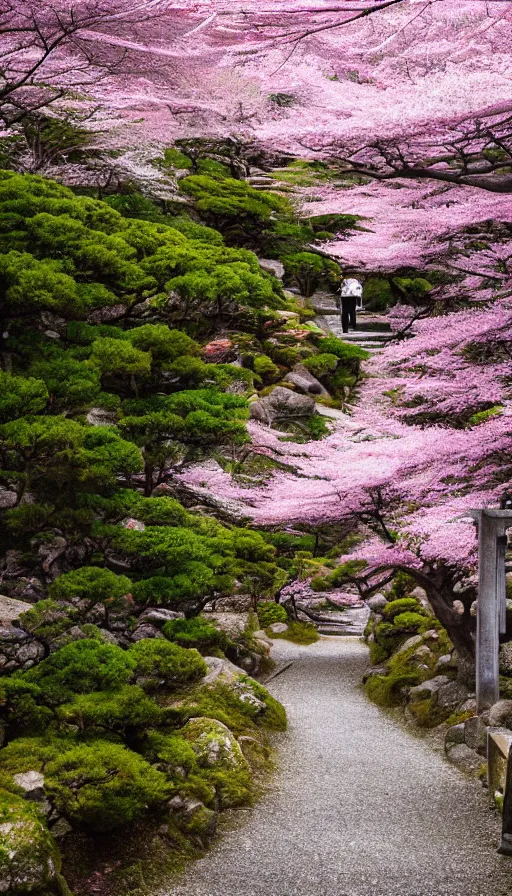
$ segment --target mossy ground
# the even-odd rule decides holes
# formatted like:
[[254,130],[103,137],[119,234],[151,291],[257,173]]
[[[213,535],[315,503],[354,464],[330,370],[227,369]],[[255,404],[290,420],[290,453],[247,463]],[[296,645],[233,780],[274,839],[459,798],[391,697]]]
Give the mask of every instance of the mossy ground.
[[287,640],[293,643],[303,645],[308,645],[317,642],[319,637],[316,627],[310,623],[306,623],[298,621],[288,621],[288,630],[282,633],[278,633],[268,632],[270,637]]

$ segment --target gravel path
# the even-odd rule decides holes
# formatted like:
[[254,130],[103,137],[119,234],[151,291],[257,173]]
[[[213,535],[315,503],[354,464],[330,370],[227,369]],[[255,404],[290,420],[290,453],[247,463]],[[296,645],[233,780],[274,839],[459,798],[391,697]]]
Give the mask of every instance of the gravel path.
[[509,896],[512,892],[512,861],[497,855],[498,823],[479,784],[462,775],[422,741],[406,732],[367,700],[359,685],[367,660],[367,649],[355,638],[330,638],[303,649],[283,641],[275,643],[276,660],[295,659],[294,665],[269,683],[270,691],[287,706],[290,730],[280,738],[280,770],[273,789],[252,811],[236,813],[238,826],[223,836],[209,854],[189,868],[167,896]]

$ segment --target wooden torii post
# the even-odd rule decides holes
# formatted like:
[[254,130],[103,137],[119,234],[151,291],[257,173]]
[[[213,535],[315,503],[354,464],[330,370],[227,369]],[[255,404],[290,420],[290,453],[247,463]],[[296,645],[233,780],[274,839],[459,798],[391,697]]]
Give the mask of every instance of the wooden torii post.
[[473,517],[477,522],[479,533],[479,575],[476,658],[476,680],[477,712],[483,712],[499,700],[499,635],[506,632],[506,599],[505,556],[507,540],[506,532],[512,525],[512,510],[483,509],[471,512]]

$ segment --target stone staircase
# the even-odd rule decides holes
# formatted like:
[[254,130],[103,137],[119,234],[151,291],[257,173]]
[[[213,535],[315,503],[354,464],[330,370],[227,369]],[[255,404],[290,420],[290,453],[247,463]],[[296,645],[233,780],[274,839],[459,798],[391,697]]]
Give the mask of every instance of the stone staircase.
[[372,354],[380,350],[388,340],[391,334],[390,326],[385,317],[368,312],[362,311],[357,312],[357,327],[355,331],[351,330],[347,333],[342,333],[340,315],[337,309],[314,307],[319,312],[315,322],[324,329],[328,329],[335,335],[349,343],[357,345]]
[[367,623],[369,612],[367,606],[359,608],[347,609],[341,614],[333,613],[333,618],[332,622],[317,623],[318,634],[328,636],[349,636],[362,637]]

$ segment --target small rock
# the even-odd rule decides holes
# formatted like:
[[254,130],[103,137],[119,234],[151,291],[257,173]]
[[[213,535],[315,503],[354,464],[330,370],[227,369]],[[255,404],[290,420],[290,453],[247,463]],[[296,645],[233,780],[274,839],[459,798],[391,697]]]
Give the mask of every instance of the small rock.
[[479,755],[465,744],[459,744],[447,745],[446,754],[449,760],[465,771],[472,773],[480,771],[483,765],[483,760]]
[[21,614],[31,609],[31,605],[30,603],[18,600],[2,595],[0,595],[0,624],[11,623],[19,618]]
[[285,273],[284,266],[280,261],[271,259],[259,258],[258,261],[261,268],[266,272],[272,274],[279,279],[283,278]]
[[477,715],[469,719],[465,723],[465,742],[471,749],[484,756],[486,755],[487,747],[487,724]]
[[449,727],[446,733],[445,738],[445,749],[447,749],[449,744],[460,744],[465,743],[465,725],[463,722],[456,725]]
[[503,699],[496,702],[489,710],[489,725],[492,727],[512,727],[512,700],[508,699]]
[[281,622],[277,622],[272,624],[267,628],[274,634],[281,634],[288,631],[289,626],[285,623]]
[[425,632],[423,636],[424,640],[430,640],[435,641],[439,640],[439,633],[434,629],[432,629]]
[[271,643],[271,641],[268,636],[264,630],[258,630],[254,632],[253,631],[252,637],[255,639],[263,641],[269,644]]
[[438,705],[444,708],[455,708],[468,697],[469,693],[468,688],[464,685],[456,681],[450,681],[449,683],[442,686],[438,692]]
[[465,713],[470,712],[476,715],[477,709],[477,705],[475,697],[471,697],[465,701],[458,708],[458,712]]
[[398,648],[394,653],[394,657],[395,656],[399,655],[418,645],[422,644],[423,639],[421,635],[414,635],[408,639],[402,644]]
[[152,625],[148,624],[144,624],[137,626],[131,635],[131,639],[135,642],[145,639],[150,638],[156,638],[163,639],[164,637],[162,633],[156,628]]
[[315,378],[302,364],[296,364],[291,371],[286,374],[286,381],[294,385],[297,389],[305,394],[319,395],[325,397],[329,397],[329,393],[316,377]]
[[414,700],[419,699],[419,700],[428,698],[438,694],[441,688],[451,683],[449,678],[445,676],[437,676],[409,689],[410,691],[410,697]]
[[24,645],[16,652],[16,661],[25,669],[27,669],[44,659],[45,651],[43,644],[35,640]]
[[154,626],[161,627],[167,622],[184,618],[184,613],[161,608],[153,608],[151,607],[144,611],[139,618],[139,623],[148,623]]
[[72,832],[72,828],[68,821],[65,818],[61,817],[52,825],[51,830],[52,835],[57,839],[61,839],[68,834]]
[[451,654],[445,654],[438,658],[436,665],[436,671],[440,671],[445,670],[449,667],[455,668],[455,663],[452,658]]
[[413,657],[419,659],[424,659],[432,657],[432,653],[428,646],[423,644],[417,648],[414,652]]
[[87,423],[93,426],[108,426],[115,425],[117,421],[117,416],[115,411],[109,411],[103,408],[94,407],[91,408],[86,417]]
[[31,770],[26,772],[13,775],[15,783],[23,790],[23,794],[26,799],[38,802],[45,799],[44,780],[44,776],[39,772],[35,770]]
[[385,596],[381,593],[377,593],[368,599],[367,603],[372,611],[378,613],[387,605],[388,601]]
[[250,416],[257,421],[270,424],[274,421],[281,418],[285,419],[312,415],[315,409],[315,399],[308,395],[300,395],[278,385],[269,395],[250,405]]
[[512,677],[512,642],[506,642],[500,646],[499,653],[499,672],[503,675]]

